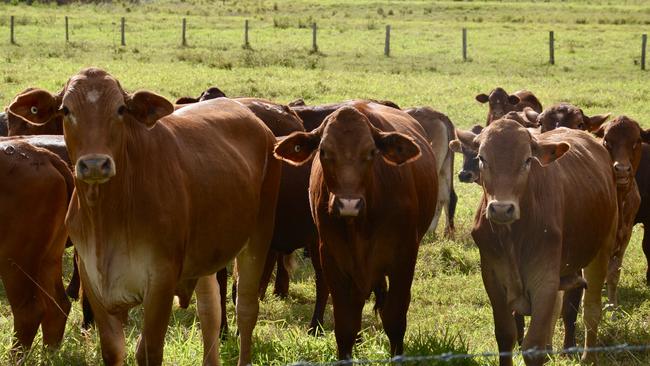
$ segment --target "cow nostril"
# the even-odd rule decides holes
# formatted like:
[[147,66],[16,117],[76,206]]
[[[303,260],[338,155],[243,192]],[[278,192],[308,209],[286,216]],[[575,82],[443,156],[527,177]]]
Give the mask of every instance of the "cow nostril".
[[104,171],[108,171],[107,172],[111,170],[111,163],[109,159],[106,159],[104,163],[101,165],[101,169]]
[[507,210],[506,212],[508,215],[512,215],[514,212],[514,206],[512,205],[510,205]]
[[489,204],[488,209],[490,212],[491,213],[495,213],[496,211],[494,205],[490,205]]
[[84,161],[80,161],[79,164],[79,168],[81,172],[86,172],[88,171],[88,167],[86,163]]

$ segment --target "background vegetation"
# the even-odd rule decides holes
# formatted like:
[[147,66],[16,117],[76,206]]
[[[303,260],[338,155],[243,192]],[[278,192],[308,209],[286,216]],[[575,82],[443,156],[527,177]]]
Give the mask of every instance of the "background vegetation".
[[[84,67],[93,65],[108,69],[128,90],[151,89],[172,99],[185,95],[197,95],[208,86],[217,85],[230,96],[257,96],[284,102],[300,97],[313,104],[363,97],[392,100],[402,106],[429,105],[445,113],[462,129],[485,120],[486,109],[472,98],[498,85],[512,91],[524,88],[534,91],[544,105],[566,100],[583,108],[587,114],[605,113],[626,114],[648,127],[649,73],[640,71],[641,34],[650,30],[650,6],[643,0],[615,1],[429,1],[333,0],[253,1],[163,0],[88,4],[0,4],[0,104],[7,106],[16,93],[32,85],[58,91],[69,77]],[[420,250],[409,318],[407,354],[496,351],[490,307],[480,277],[479,254],[468,234],[480,193],[477,186],[456,183],[459,200],[456,241],[427,235]],[[305,335],[314,300],[313,273],[307,260],[302,260],[291,285],[290,298],[283,300],[270,296],[263,302],[255,338],[255,362],[259,364],[284,364],[300,360],[327,361],[336,359],[331,307],[326,311],[326,334],[318,339]],[[650,343],[650,292],[643,281],[646,264],[640,249],[641,227],[636,227],[624,265],[620,308],[606,312],[600,333],[604,344]],[[75,303],[61,350],[51,354],[43,353],[38,342],[28,360],[28,364],[97,364],[102,359],[95,330],[86,335],[80,332],[81,312]],[[175,365],[195,365],[202,354],[199,323],[192,308],[174,311],[167,337],[164,362]],[[382,359],[389,357],[387,339],[369,303],[364,312],[363,340],[356,348],[356,358]],[[5,296],[0,296],[0,364],[7,364],[12,334],[12,316]],[[602,355],[603,365],[637,365],[650,363],[650,352]],[[127,329],[129,363],[134,363],[134,346],[142,320],[142,309],[134,309]],[[221,347],[224,365],[234,364],[238,353],[234,332]],[[556,66],[548,65],[548,33],[552,29],[556,35]],[[383,57],[384,26],[392,25],[391,57]],[[469,61],[461,61],[461,28],[468,28]],[[319,53],[312,52],[310,23],[317,22]],[[16,46],[9,43],[9,15],[16,15]],[[119,19],[126,16],[126,46],[120,46]],[[243,48],[243,23],[250,20],[250,48]],[[181,46],[181,18],[188,18],[187,46]],[[557,356],[550,365],[575,365],[577,359]],[[64,18],[70,16],[70,43],[64,41]],[[557,324],[555,348],[561,347],[561,324]],[[482,359],[465,364],[495,364],[495,359]],[[233,306],[229,305],[230,325],[234,329]]]

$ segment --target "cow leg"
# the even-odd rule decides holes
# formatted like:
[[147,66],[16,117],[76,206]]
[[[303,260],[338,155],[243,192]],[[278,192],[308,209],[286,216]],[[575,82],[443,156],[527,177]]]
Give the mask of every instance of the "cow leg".
[[329,295],[329,290],[325,280],[320,257],[320,252],[318,248],[318,241],[313,241],[309,246],[310,257],[315,272],[316,292],[316,301],[312,317],[309,328],[308,333],[312,335],[319,335],[323,329],[322,325],[326,306]]
[[454,220],[456,207],[458,198],[452,184],[450,191],[449,200],[445,206],[445,209],[447,225],[445,229],[445,237],[453,239],[455,235],[455,229]]
[[79,300],[80,284],[79,271],[77,261],[78,253],[77,255],[76,249],[73,249],[73,271],[71,279],[66,289],[67,296],[74,300]]
[[105,365],[110,366],[114,365],[118,366],[124,364],[125,352],[125,341],[123,327],[128,316],[128,311],[124,311],[122,314],[116,315],[109,314],[100,302],[96,298],[92,290],[87,286],[83,286],[84,283],[89,283],[84,271],[83,265],[80,265],[80,272],[82,283],[83,295],[88,301],[95,316],[96,327],[99,333],[102,356]]
[[82,311],[83,315],[82,324],[82,330],[86,330],[90,329],[94,321],[94,315],[89,300],[85,294],[82,286],[82,290],[80,298],[81,298]]
[[197,298],[197,312],[199,317],[203,339],[204,354],[203,361],[203,365],[219,365],[219,334],[221,315],[219,285],[214,275],[209,275],[199,279],[196,286],[195,291]]
[[[607,248],[603,247],[595,258],[584,270],[585,276],[588,286],[585,292],[583,304],[584,308],[584,315],[583,315],[585,327],[585,349],[592,347],[597,346],[598,342],[598,326],[600,321],[602,309],[601,298],[601,291],[607,271],[608,260],[609,258]],[[589,353],[585,351],[582,356],[583,361],[591,362],[596,360],[596,353]]]
[[517,343],[520,347],[522,345],[524,336],[526,334],[524,333],[525,327],[525,320],[523,315],[515,313],[513,316],[515,321],[517,333]]
[[44,316],[42,321],[43,343],[49,347],[58,347],[63,337],[66,323],[71,306],[66,294],[62,279],[62,256],[58,256],[53,263],[46,264],[41,267],[41,272],[40,281],[47,292],[52,298],[47,297],[42,293],[39,294],[46,306]]
[[[282,256],[281,254],[274,250],[270,249],[265,262],[263,271],[262,272],[262,276],[260,280],[259,293],[259,299],[262,300],[264,299],[266,292],[273,270],[276,265],[276,260]],[[279,265],[278,268],[279,271]]]
[[2,281],[5,288],[6,296],[9,301],[14,319],[14,331],[15,339],[11,349],[18,357],[22,350],[28,350],[31,346],[34,338],[37,332],[45,311],[45,305],[37,293],[38,289],[35,283],[30,280],[14,266],[10,264],[6,270],[2,270]]
[[436,208],[434,216],[427,231],[435,234],[436,229],[440,218],[444,203],[438,200],[436,206]]
[[383,308],[380,308],[380,314],[384,329],[390,341],[391,351],[391,356],[400,355],[403,353],[403,345],[407,322],[407,314],[411,297],[411,287],[414,271],[416,254],[411,254],[404,257],[414,259],[408,263],[400,263],[400,268],[388,277],[390,285]]
[[648,264],[646,272],[646,283],[649,287],[650,285],[650,235],[647,235],[646,228],[649,224],[650,226],[650,222],[644,222],[643,225],[643,233],[642,246],[644,254],[646,258],[646,261]]
[[[149,283],[145,295],[143,303],[144,307],[144,316],[143,329],[138,341],[136,348],[136,359],[139,365],[158,365],[162,364],[164,340],[171,314],[176,283],[173,277],[169,276],[162,276],[152,278]],[[168,274],[180,273],[170,265],[162,268],[169,268]]]
[[337,289],[330,287],[332,290],[332,297],[334,317],[335,336],[337,344],[338,356],[339,360],[344,360],[352,358],[352,349],[357,340],[361,325],[361,319],[364,302],[363,296],[361,296],[347,286],[345,288]]
[[288,295],[290,278],[289,271],[287,268],[288,263],[286,262],[293,260],[294,253],[287,255],[282,254],[278,255],[276,267],[277,267],[276,274],[276,278],[274,288],[274,295],[275,295],[281,298],[286,298]]
[[578,287],[565,292],[563,300],[562,314],[565,332],[563,345],[564,349],[576,347],[576,339],[575,335],[576,327],[576,322],[584,289],[582,287]]
[[227,268],[224,268],[217,272],[216,277],[218,282],[221,313],[220,332],[220,336],[222,340],[226,339],[228,331],[228,322],[226,308],[227,285],[228,275]]
[[[549,343],[552,337],[554,325],[553,319],[558,319],[556,315],[559,311],[559,306],[557,286],[553,286],[549,285],[534,292],[531,297],[532,310],[530,326],[522,344],[522,350],[526,351],[530,349],[543,350],[547,349]],[[548,357],[545,355],[524,356],[526,365],[542,365]]]
[[[503,286],[498,281],[493,271],[489,268],[482,268],[482,278],[492,307],[496,338],[499,352],[512,352],[517,336],[517,326],[511,310],[510,310],[506,301],[507,297]],[[512,366],[512,356],[499,356],[499,366]],[[481,263],[485,262],[482,258]]]

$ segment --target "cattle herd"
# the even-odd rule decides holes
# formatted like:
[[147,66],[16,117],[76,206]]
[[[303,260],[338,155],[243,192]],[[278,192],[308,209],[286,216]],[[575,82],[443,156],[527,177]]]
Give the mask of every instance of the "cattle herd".
[[[173,103],[151,91],[126,92],[115,78],[101,69],[88,68],[71,77],[59,93],[29,88],[17,95],[0,118],[0,166],[5,175],[0,215],[6,231],[0,242],[0,272],[14,318],[14,357],[21,357],[31,345],[40,325],[45,346],[56,347],[62,340],[71,299],[83,298],[84,329],[95,323],[105,364],[123,365],[125,354],[124,326],[129,309],[142,303],[145,316],[135,355],[139,365],[161,365],[164,341],[175,295],[186,308],[195,292],[204,345],[203,364],[219,364],[219,335],[226,329],[227,264],[234,260],[233,289],[240,346],[239,365],[251,364],[252,334],[270,276],[277,266],[274,294],[287,296],[294,250],[307,248],[315,271],[316,299],[309,332],[319,334],[328,297],[332,297],[338,358],[349,359],[360,330],[362,307],[372,293],[393,355],[402,354],[418,247],[425,233],[435,230],[444,209],[446,218],[445,235],[454,237],[454,215],[457,199],[452,180],[454,151],[463,154],[463,167],[458,176],[461,182],[480,184],[483,192],[471,233],[480,253],[482,277],[493,311],[495,335],[500,352],[510,352],[517,341],[523,350],[550,348],[555,321],[562,315],[565,328],[564,347],[576,346],[576,318],[583,305],[586,349],[596,345],[601,311],[601,289],[606,282],[609,301],[616,304],[622,261],[634,224],[650,222],[650,133],[629,117],[619,116],[608,122],[609,114],[588,117],[576,106],[560,103],[544,109],[532,92],[522,90],[509,95],[500,87],[475,99],[490,106],[485,127],[478,125],[467,131],[456,129],[448,117],[428,107],[404,109],[389,101],[357,100],[311,107],[300,100],[285,105],[258,98],[229,98],[215,86],[196,98],[184,97]],[[62,257],[66,246],[74,246],[74,273],[67,289],[63,288]],[[527,365],[541,365],[547,357],[533,353],[524,357]],[[650,255],[650,238],[643,236],[644,253]],[[512,365],[511,356],[500,356],[500,365]],[[525,333],[524,316],[531,318]],[[593,359],[586,350],[583,359]]]

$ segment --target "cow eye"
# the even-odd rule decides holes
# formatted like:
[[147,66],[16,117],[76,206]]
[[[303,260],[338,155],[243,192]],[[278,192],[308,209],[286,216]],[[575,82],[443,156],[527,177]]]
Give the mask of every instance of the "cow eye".
[[585,130],[585,127],[584,123],[579,123],[577,128],[581,130]]
[[371,149],[366,156],[366,160],[371,161],[369,160],[373,160],[377,153],[377,149]]
[[329,158],[329,154],[326,153],[326,150],[322,149],[321,148],[319,153],[320,159],[327,159]]
[[487,163],[485,159],[481,156],[480,155],[478,156],[479,162],[479,168],[481,168],[482,169],[486,164],[487,166]]
[[117,111],[118,115],[122,116],[126,111],[126,106],[123,105],[119,107]]
[[528,157],[525,161],[523,166],[524,168],[525,169],[529,169],[532,161],[533,157]]
[[63,106],[62,105],[61,110],[64,116],[68,116],[70,113],[69,109],[65,106]]
[[607,140],[603,140],[603,146],[609,149],[610,147],[610,145]]

